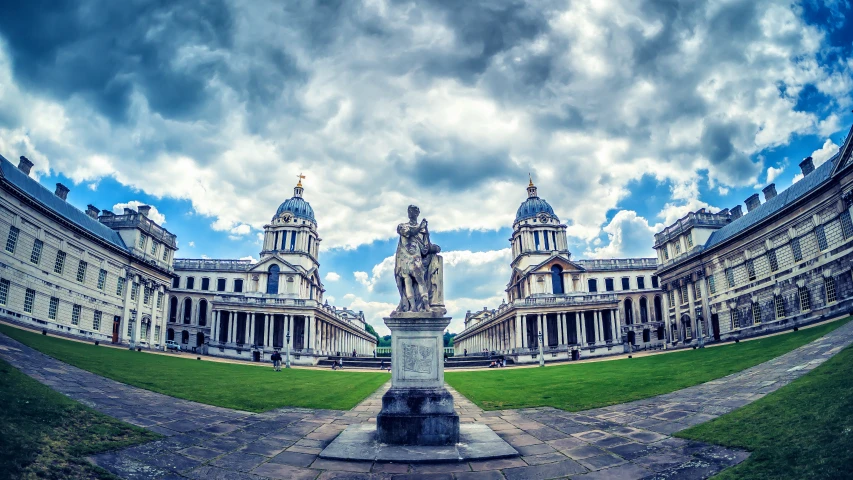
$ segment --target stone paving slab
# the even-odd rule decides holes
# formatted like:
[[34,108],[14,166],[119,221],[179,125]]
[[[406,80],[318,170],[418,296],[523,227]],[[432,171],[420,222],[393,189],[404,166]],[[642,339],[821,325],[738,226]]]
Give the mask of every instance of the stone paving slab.
[[853,342],[853,322],[813,342],[770,361],[714,381],[651,398],[575,413],[547,407],[485,412],[449,387],[462,422],[487,425],[523,455],[517,458],[425,465],[382,462],[347,462],[319,459],[318,454],[347,425],[375,422],[387,384],[349,412],[288,407],[257,414],[206,405],[170,397],[116,382],[60,362],[0,334],[0,357],[28,375],[62,393],[110,416],[166,435],[164,439],[91,457],[91,461],[126,479],[286,479],[309,480],[353,479],[544,480],[563,477],[591,479],[707,478],[748,458],[748,452],[670,437],[672,433],[716,417],[756,400],[804,375]]

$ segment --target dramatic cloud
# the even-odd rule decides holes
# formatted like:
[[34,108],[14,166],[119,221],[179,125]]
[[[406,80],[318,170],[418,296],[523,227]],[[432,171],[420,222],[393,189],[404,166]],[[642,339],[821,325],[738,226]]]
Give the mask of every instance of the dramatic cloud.
[[647,220],[639,216],[634,211],[622,210],[617,213],[608,225],[603,228],[608,237],[609,241],[607,245],[586,253],[589,257],[596,258],[654,257],[654,234],[662,229],[663,225],[650,226]]
[[835,144],[831,139],[827,139],[821,148],[813,152],[811,155],[813,159],[814,166],[817,167],[824,163],[837,153],[839,152],[840,146]]
[[[123,214],[126,207],[136,211],[140,205],[148,205],[144,203],[134,200],[128,202],[115,204],[112,208],[113,213],[119,214]],[[159,212],[155,206],[149,205],[151,208],[148,214],[148,216],[151,220],[160,225],[164,225],[166,222],[165,216]]]
[[324,279],[327,281],[332,282],[336,282],[340,280],[341,276],[335,272],[330,271],[325,275]]

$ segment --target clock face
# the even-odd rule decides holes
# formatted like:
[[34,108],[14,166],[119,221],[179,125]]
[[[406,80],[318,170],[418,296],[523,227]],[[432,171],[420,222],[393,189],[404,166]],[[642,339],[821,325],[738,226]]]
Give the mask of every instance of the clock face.
[[293,218],[292,214],[288,212],[282,215],[282,221],[286,222],[290,222]]
[[538,218],[541,223],[547,223],[549,219],[549,218],[548,214],[544,213],[541,213]]

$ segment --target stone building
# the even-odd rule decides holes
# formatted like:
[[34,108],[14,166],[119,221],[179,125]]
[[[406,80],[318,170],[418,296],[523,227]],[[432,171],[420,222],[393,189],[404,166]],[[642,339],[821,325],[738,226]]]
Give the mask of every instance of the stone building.
[[199,350],[212,355],[258,361],[267,360],[276,348],[283,351],[289,334],[293,363],[314,364],[322,357],[340,354],[372,355],[376,342],[375,336],[367,332],[363,313],[336,309],[323,300],[324,289],[320,278],[318,257],[321,239],[312,207],[303,198],[301,179],[292,197],[281,204],[269,224],[264,226],[263,248],[258,262],[243,260],[184,259],[175,260],[176,275],[168,301],[168,338],[176,340],[186,348]]
[[527,189],[528,197],[518,208],[510,241],[513,257],[509,282],[506,289],[507,299],[496,309],[466,314],[464,330],[454,338],[455,354],[462,354],[466,348],[470,354],[485,349],[511,357],[516,363],[538,362],[539,339],[542,334],[544,352],[548,360],[569,358],[575,349],[584,357],[621,353],[630,348],[655,348],[661,346],[664,338],[662,296],[656,275],[656,258],[640,258],[588,260],[573,260],[567,246],[566,229],[548,203],[538,196],[537,188],[531,180]]
[[803,178],[778,195],[774,184],[763,188],[764,204],[757,193],[746,199],[747,212],[743,214],[740,205],[716,213],[700,210],[689,214],[654,236],[659,264],[657,273],[665,293],[666,339],[672,345],[689,345],[765,334],[811,323],[850,312],[853,301],[853,279],[851,273],[853,226],[851,222],[851,191],[853,187],[853,169],[851,165],[851,131],[839,152],[816,169],[810,156],[800,163]]
[[0,155],[0,237],[4,242],[0,264],[0,314],[5,319],[32,327],[95,340],[154,348],[163,347],[165,332],[165,295],[171,282],[176,237],[148,218],[150,207],[140,206],[137,211],[127,209],[120,215],[89,205],[85,213],[65,201],[70,189],[59,183],[53,193],[29,176],[33,164],[24,156],[16,167]]

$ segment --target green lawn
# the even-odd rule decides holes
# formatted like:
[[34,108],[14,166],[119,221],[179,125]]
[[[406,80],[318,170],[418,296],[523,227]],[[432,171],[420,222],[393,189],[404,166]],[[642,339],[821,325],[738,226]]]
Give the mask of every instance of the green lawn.
[[722,473],[719,479],[822,479],[851,478],[853,465],[853,363],[853,349],[847,348],[805,376],[765,397],[719,418],[678,433],[680,437],[747,449],[753,452],[744,463]]
[[86,462],[83,457],[90,454],[123,447],[156,439],[159,435],[108,417],[62,395],[22,373],[4,361],[0,361],[0,428],[0,479],[37,478],[59,479],[70,478],[115,478],[107,472]]
[[27,345],[62,361],[97,374],[128,384],[176,397],[208,404],[254,412],[259,412],[286,406],[348,410],[355,406],[390,379],[390,374],[382,372],[370,373],[323,370],[293,369],[275,372],[272,368],[204,361],[111,348],[46,336],[0,324],[1,332]]
[[848,318],[795,332],[735,344],[636,358],[601,362],[572,364],[541,368],[510,369],[473,372],[446,372],[445,380],[463,395],[484,409],[499,409],[550,406],[570,411],[578,411],[641,399],[677,390],[725,376],[776,357],[820,337],[852,319]]

